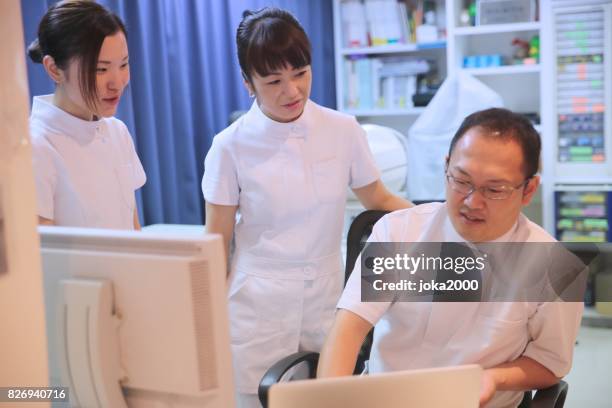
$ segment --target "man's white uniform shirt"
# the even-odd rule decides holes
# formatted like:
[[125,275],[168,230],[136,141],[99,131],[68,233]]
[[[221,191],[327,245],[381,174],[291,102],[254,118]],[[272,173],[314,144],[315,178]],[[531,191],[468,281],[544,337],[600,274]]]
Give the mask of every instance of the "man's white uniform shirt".
[[[361,302],[361,262],[359,258],[337,307],[350,310],[375,325],[374,338],[369,368],[372,373],[422,368],[448,366],[474,363],[488,368],[526,356],[542,364],[558,377],[564,377],[570,370],[574,346],[583,310],[583,303],[557,302],[540,303],[532,302],[436,302],[432,303],[416,302]],[[387,214],[375,226],[369,241],[375,242],[465,242],[451,224],[445,203],[431,203]],[[495,242],[555,242],[548,233],[521,214],[514,227]],[[496,394],[486,407],[516,407],[522,398],[522,391],[501,391]]]

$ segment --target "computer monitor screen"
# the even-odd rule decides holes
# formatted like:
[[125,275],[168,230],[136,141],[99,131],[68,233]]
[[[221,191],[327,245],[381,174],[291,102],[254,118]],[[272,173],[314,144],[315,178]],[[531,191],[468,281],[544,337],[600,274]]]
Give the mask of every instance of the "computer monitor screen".
[[225,260],[220,236],[206,234],[184,236],[143,232],[53,227],[39,227],[43,268],[51,384],[69,386],[70,406],[129,407],[230,407],[234,405],[226,295]]

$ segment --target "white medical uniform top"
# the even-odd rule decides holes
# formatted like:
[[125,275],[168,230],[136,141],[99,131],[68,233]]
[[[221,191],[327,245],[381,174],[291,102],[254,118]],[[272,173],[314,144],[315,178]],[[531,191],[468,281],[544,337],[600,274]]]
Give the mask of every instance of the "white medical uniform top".
[[[249,274],[272,275],[277,268],[288,277],[293,272],[296,278],[310,279],[318,275],[341,269],[340,248],[347,188],[359,188],[376,181],[380,175],[367,144],[365,133],[353,117],[320,106],[308,100],[302,115],[295,121],[288,123],[277,122],[267,117],[255,102],[247,113],[215,137],[206,158],[202,188],[205,200],[214,204],[239,206],[239,217],[235,230],[235,253],[233,263],[234,269],[248,269]],[[308,262],[310,266],[301,268],[302,262]]]
[[53,94],[34,98],[30,120],[34,171],[37,193],[38,216],[54,220],[56,225],[82,227],[124,229],[134,229],[135,191],[145,183],[146,177],[140,161],[135,151],[132,139],[124,123],[113,117],[90,121],[82,120],[60,109],[52,103]]
[[[486,369],[525,356],[534,359],[546,367],[558,377],[562,377],[570,371],[574,345],[583,311],[583,303],[570,302],[493,302],[437,303],[405,302],[389,303],[361,302],[361,281],[360,260],[358,260],[337,307],[350,310],[375,325],[369,372],[384,372],[410,369],[478,363]],[[451,224],[445,203],[431,203],[388,214],[375,225],[370,240],[376,242],[465,242]],[[510,231],[495,241],[506,242],[555,242],[548,233],[521,214],[517,223]],[[524,394],[518,391],[498,391],[486,407],[516,407]]]

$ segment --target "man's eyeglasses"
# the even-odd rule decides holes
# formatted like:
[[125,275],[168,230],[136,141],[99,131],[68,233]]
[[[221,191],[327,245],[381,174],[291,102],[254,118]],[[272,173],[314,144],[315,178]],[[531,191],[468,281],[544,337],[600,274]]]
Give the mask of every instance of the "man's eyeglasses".
[[496,200],[503,200],[508,198],[517,190],[526,186],[530,179],[527,179],[517,186],[507,185],[484,186],[476,188],[472,183],[456,178],[447,171],[446,174],[446,178],[449,185],[454,191],[463,195],[468,196],[477,190],[487,199]]

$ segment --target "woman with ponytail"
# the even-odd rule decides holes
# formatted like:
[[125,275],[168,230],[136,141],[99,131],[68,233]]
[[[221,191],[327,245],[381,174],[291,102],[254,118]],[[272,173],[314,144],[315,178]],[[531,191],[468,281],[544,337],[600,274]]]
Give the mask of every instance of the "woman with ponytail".
[[140,229],[135,200],[135,191],[145,183],[146,177],[125,123],[113,117],[123,92],[129,81],[128,51],[125,28],[119,17],[93,1],[59,1],[50,7],[38,26],[38,38],[29,46],[28,53],[33,62],[40,63],[55,84],[54,94],[34,97],[30,122],[33,150],[33,160],[37,191],[37,209],[40,223],[68,226],[126,229]]

